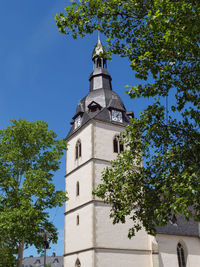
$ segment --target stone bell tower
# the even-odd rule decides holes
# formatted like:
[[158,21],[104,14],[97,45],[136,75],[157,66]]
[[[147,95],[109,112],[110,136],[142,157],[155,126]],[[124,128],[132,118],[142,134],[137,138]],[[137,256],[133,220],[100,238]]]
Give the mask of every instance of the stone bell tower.
[[89,92],[79,103],[72,121],[72,126],[67,136],[68,148],[66,155],[66,189],[69,199],[66,203],[65,216],[65,240],[64,263],[64,267],[113,267],[150,266],[151,259],[150,238],[143,230],[130,240],[126,236],[131,225],[127,221],[127,225],[113,225],[109,216],[110,206],[103,203],[103,201],[92,195],[92,191],[101,181],[101,173],[105,167],[110,165],[110,160],[115,159],[117,154],[123,150],[123,146],[119,141],[119,135],[124,129],[133,114],[127,111],[121,99],[116,93],[112,91],[111,77],[107,70],[105,51],[101,43],[99,38],[93,53],[92,58],[94,65],[93,71],[89,79],[90,83]]

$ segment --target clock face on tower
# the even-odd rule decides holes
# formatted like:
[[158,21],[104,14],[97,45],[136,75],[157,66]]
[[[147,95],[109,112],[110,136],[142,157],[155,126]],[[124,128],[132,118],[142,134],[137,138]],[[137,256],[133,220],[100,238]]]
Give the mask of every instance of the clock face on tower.
[[112,121],[121,122],[122,123],[123,122],[122,117],[122,112],[121,111],[113,110],[112,111]]
[[75,123],[75,129],[81,126],[81,117],[80,114],[77,118],[76,116]]

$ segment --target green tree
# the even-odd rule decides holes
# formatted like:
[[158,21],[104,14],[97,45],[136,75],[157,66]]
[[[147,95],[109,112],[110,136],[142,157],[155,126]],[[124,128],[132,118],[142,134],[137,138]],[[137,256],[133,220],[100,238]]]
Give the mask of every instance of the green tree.
[[16,266],[16,257],[13,255],[17,253],[17,252],[14,248],[14,247],[11,241],[6,237],[1,236],[0,239],[0,267],[5,267],[5,266],[9,267],[13,267]]
[[[65,13],[57,14],[56,21],[60,32],[64,34],[72,34],[73,38],[82,37],[99,29],[107,38],[109,52],[128,58],[135,77],[141,79],[141,84],[130,86],[128,93],[131,98],[153,97],[152,103],[141,115],[139,119],[133,119],[123,136],[127,150],[120,154],[110,167],[105,170],[102,177],[103,183],[94,192],[112,206],[111,215],[114,222],[125,222],[126,218],[133,220],[133,226],[129,233],[130,238],[141,226],[137,221],[139,220],[149,233],[156,234],[156,225],[165,225],[173,215],[179,213],[184,215],[187,220],[190,216],[200,221],[200,115],[199,111],[200,105],[200,0],[184,0],[180,1],[168,0],[164,1],[158,0],[108,0],[82,0],[78,2],[72,1],[72,5],[65,7]],[[175,103],[170,105],[169,114],[163,103],[163,99],[169,95]]]
[[[23,250],[32,244],[37,248],[42,250],[43,244],[43,239],[39,232],[50,232],[54,235],[51,236],[52,243],[57,241],[57,230],[53,224],[49,219],[49,214],[48,210],[57,206],[61,206],[66,198],[65,193],[61,191],[56,191],[54,183],[52,181],[54,174],[59,168],[61,156],[63,155],[66,144],[64,140],[57,140],[57,136],[53,131],[48,129],[48,124],[42,121],[30,122],[23,120],[12,120],[12,125],[4,129],[0,130],[0,189],[1,193],[0,200],[0,239],[4,242],[10,241],[12,249],[16,251],[18,255],[17,264],[18,267],[22,267]],[[5,236],[7,239],[3,240]]]

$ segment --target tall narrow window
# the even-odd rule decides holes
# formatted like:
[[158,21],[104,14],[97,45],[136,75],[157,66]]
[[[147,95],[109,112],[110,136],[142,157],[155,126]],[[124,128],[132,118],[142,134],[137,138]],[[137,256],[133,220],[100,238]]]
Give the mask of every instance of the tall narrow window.
[[80,186],[78,181],[76,184],[76,196],[79,196],[80,192]]
[[79,157],[81,157],[81,142],[79,142]]
[[75,159],[79,159],[77,158],[81,157],[82,153],[81,145],[81,141],[79,140],[78,140],[75,147]]
[[179,267],[186,267],[185,253],[184,250],[183,246],[179,243],[178,242],[177,249],[177,254]]
[[78,145],[76,145],[75,152],[75,156],[77,160],[78,158]]
[[116,136],[113,141],[113,148],[115,153],[118,153],[118,140]]
[[76,220],[76,224],[79,225],[79,215],[77,215]]
[[121,137],[118,135],[116,135],[113,140],[113,149],[114,153],[119,153],[123,151],[124,151],[124,145],[123,145]]

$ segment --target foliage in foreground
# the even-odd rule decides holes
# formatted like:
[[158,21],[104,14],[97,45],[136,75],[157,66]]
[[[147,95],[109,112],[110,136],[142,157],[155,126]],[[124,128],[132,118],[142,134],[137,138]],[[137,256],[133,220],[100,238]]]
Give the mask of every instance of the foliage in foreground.
[[16,265],[16,257],[13,255],[17,253],[17,252],[10,243],[9,240],[6,239],[4,235],[4,239],[1,235],[0,244],[0,267],[15,267]]
[[[125,217],[130,217],[133,221],[133,227],[129,233],[130,237],[141,227],[137,223],[137,218],[141,221],[148,232],[155,234],[155,225],[164,225],[170,220],[172,215],[178,213],[184,214],[185,218],[193,217],[198,220],[200,219],[200,189],[199,185],[200,175],[199,171],[200,167],[200,116],[199,112],[200,104],[200,82],[199,78],[200,70],[200,0],[194,0],[172,1],[148,0],[144,1],[136,0],[83,0],[78,2],[73,1],[71,5],[65,8],[65,13],[57,14],[56,21],[60,32],[64,34],[72,34],[73,38],[82,37],[99,29],[107,38],[109,51],[129,59],[131,68],[135,72],[135,76],[143,81],[138,85],[130,86],[128,93],[131,98],[148,97],[157,97],[155,101],[145,110],[139,119],[133,119],[131,124],[127,129],[124,136],[124,141],[128,150],[119,155],[110,168],[103,173],[103,184],[97,188],[96,194],[112,205],[111,216],[114,222],[125,222]],[[159,102],[158,98],[166,97],[168,95],[175,100],[170,104],[169,117],[164,111],[163,101]]]
[[[55,186],[52,180],[54,174],[59,168],[60,160],[66,145],[64,140],[56,140],[57,136],[53,131],[48,129],[48,124],[42,121],[30,122],[23,120],[12,120],[12,125],[0,131],[0,189],[1,193],[0,200],[0,238],[5,242],[10,239],[11,248],[17,252],[18,256],[18,261],[17,266],[21,266],[23,255],[23,249],[32,245],[41,250],[43,246],[42,236],[38,233],[44,232],[48,232],[52,233],[51,240],[57,242],[57,230],[53,224],[49,219],[49,212],[46,210],[62,205],[66,198],[64,192],[60,191],[56,191]],[[6,241],[2,238],[6,236]]]
[[200,220],[200,185],[199,181],[200,175],[200,154],[199,156],[200,146],[199,133],[192,129],[190,124],[186,123],[177,128],[176,120],[170,121],[170,127],[168,127],[160,121],[157,121],[157,115],[164,118],[164,113],[163,109],[159,107],[159,103],[148,109],[149,113],[143,114],[140,119],[133,119],[130,125],[126,128],[126,132],[122,136],[127,150],[118,155],[117,159],[111,163],[111,167],[105,169],[102,175],[102,179],[103,183],[98,186],[95,193],[107,203],[112,205],[111,213],[114,223],[125,222],[126,218],[133,220],[133,226],[129,231],[129,237],[133,236],[141,227],[141,223],[150,234],[156,234],[156,226],[162,226],[168,223],[172,218],[174,214],[180,213],[184,215],[186,219],[193,216],[196,220]]

